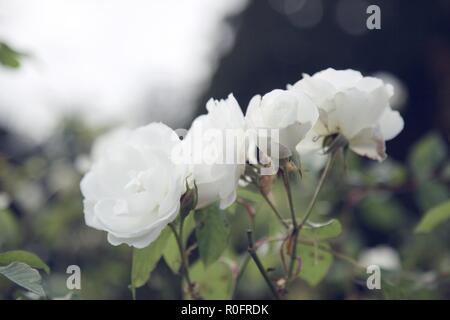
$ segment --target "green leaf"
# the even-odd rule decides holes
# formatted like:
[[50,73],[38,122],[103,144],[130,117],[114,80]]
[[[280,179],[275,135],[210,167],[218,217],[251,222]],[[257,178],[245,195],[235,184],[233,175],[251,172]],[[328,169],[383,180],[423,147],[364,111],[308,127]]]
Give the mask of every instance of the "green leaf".
[[418,187],[415,192],[415,196],[416,202],[419,206],[422,211],[426,211],[436,206],[450,198],[450,194],[449,189],[445,184],[437,182],[437,181],[428,180],[422,182]]
[[398,229],[405,223],[406,219],[405,211],[403,205],[388,192],[380,191],[374,191],[369,195],[359,204],[359,208],[361,211],[361,216],[364,222],[364,223],[377,230],[388,232]]
[[325,243],[321,243],[320,245],[311,245],[299,244],[297,248],[297,253],[301,260],[300,278],[306,281],[310,286],[316,286],[327,274],[331,266],[333,261],[333,257],[331,253],[321,248],[329,248],[329,245]]
[[425,180],[432,175],[433,171],[447,158],[448,152],[444,141],[439,135],[435,133],[431,133],[426,136],[416,143],[411,152],[408,160],[409,164],[417,178],[422,181]]
[[[181,263],[181,259],[178,246],[175,237],[172,232],[169,238],[166,247],[164,251],[164,259],[166,263],[172,271],[172,272],[177,273],[180,271]],[[183,230],[183,240],[185,244],[189,236],[195,228],[195,222],[192,214],[189,214],[185,219]]]
[[7,209],[0,209],[0,248],[4,245],[10,245],[12,246],[16,244],[20,241],[20,235],[18,222],[12,212]]
[[425,214],[417,226],[415,230],[416,233],[427,233],[434,229],[435,227],[449,219],[450,219],[450,201],[447,201],[439,205],[426,212]]
[[231,215],[235,215],[238,210],[238,205],[236,202],[234,203],[226,209],[225,210],[227,213]]
[[230,267],[220,261],[216,262],[207,267],[205,267],[202,263],[198,262],[193,265],[190,270],[191,277],[196,284],[198,284],[200,293],[204,299],[213,300],[222,300],[231,298],[233,283],[232,273]]
[[196,223],[196,236],[197,238],[200,256],[206,267],[216,261],[227,247],[230,235],[230,227],[224,216],[224,212],[220,210],[215,206],[209,206],[211,207],[196,211],[194,216]]
[[317,241],[325,240],[337,237],[342,233],[342,227],[340,223],[337,219],[331,219],[330,221],[323,223],[310,223],[309,225],[305,225],[300,234],[302,237]]
[[26,264],[21,262],[14,262],[6,266],[0,268],[0,273],[7,278],[20,286],[42,297],[46,295],[42,287],[41,282],[41,277],[38,271],[32,268]]
[[442,171],[442,179],[447,180],[447,181],[450,180],[450,161],[447,161]]
[[400,164],[390,159],[387,159],[381,163],[373,163],[370,167],[366,174],[363,170],[360,170],[360,174],[364,175],[364,180],[365,184],[370,185],[374,185],[385,184],[391,186],[399,186],[403,184],[406,180],[407,176],[407,170]]
[[407,293],[404,287],[403,287],[398,284],[394,284],[389,281],[385,281],[383,277],[381,279],[381,287],[383,294],[384,298],[387,300],[403,300],[408,298]]
[[133,248],[132,268],[131,279],[131,284],[133,288],[138,288],[144,285],[148,281],[150,277],[150,273],[153,271],[161,257],[166,246],[171,232],[170,228],[168,227],[163,230],[158,238],[147,247],[142,249]]
[[0,42],[0,64],[1,64],[7,67],[14,68],[18,68],[20,65],[20,63],[19,58],[23,55],[10,47],[6,44]]
[[11,251],[0,253],[0,265],[5,266],[10,264],[14,262],[21,262],[26,264],[33,268],[41,269],[48,273],[50,272],[50,269],[46,263],[41,260],[38,256],[33,253],[27,251],[19,250],[14,250],[16,251]]
[[247,189],[239,188],[237,192],[237,196],[251,202],[258,203],[262,201],[262,196],[257,192]]

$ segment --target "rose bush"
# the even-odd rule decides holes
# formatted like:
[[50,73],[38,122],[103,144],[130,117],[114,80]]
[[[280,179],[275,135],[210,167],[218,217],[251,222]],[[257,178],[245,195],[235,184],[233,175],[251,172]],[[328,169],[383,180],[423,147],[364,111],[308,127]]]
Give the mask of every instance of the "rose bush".
[[[100,138],[92,150],[93,166],[81,182],[86,224],[94,228],[108,232],[108,241],[115,246],[124,243],[143,250],[134,250],[132,277],[132,288],[143,286],[161,255],[174,272],[180,271],[187,284],[186,291],[192,299],[200,298],[201,294],[190,276],[189,254],[198,247],[198,253],[206,266],[216,261],[226,249],[230,231],[224,212],[236,202],[239,182],[242,177],[247,193],[237,201],[245,209],[251,221],[247,234],[249,255],[254,261],[275,298],[279,298],[286,293],[286,288],[300,273],[311,286],[317,284],[326,274],[332,259],[327,240],[339,236],[342,230],[341,224],[335,219],[322,223],[313,223],[310,219],[315,203],[339,151],[349,148],[359,155],[380,161],[385,160],[385,141],[394,138],[403,128],[403,120],[397,111],[393,111],[390,106],[393,88],[379,79],[371,77],[364,77],[357,71],[328,69],[310,76],[305,75],[302,80],[284,90],[274,90],[262,96],[257,95],[251,99],[245,117],[232,93],[224,100],[209,100],[206,105],[207,113],[196,118],[183,141],[167,126],[157,122],[134,130],[121,129]],[[255,212],[252,204],[259,201],[252,193],[252,188],[257,190],[275,215],[283,228],[283,236],[271,240],[281,242],[279,249],[282,260],[283,272],[275,282],[270,279],[257,253],[258,245],[253,239]],[[300,152],[301,160],[315,162],[316,171],[324,167],[309,203],[300,218],[294,204],[294,194],[290,184],[291,175],[302,172],[295,152]],[[288,200],[290,220],[279,212],[271,190],[278,176],[282,177],[282,184]],[[158,238],[168,224],[173,234],[173,242],[178,249],[164,252],[170,233]],[[186,222],[188,233],[195,229],[196,243],[187,248],[188,239],[184,235],[185,220],[193,216],[195,221]],[[325,257],[319,267],[309,258],[319,253]],[[267,160],[272,170],[267,171]],[[283,160],[281,167],[278,160]]]

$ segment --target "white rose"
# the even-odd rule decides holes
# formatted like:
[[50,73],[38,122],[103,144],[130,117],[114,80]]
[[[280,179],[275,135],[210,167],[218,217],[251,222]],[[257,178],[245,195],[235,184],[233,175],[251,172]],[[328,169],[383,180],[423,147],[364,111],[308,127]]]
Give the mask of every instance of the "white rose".
[[124,243],[137,248],[145,247],[155,240],[166,225],[174,220],[179,212],[180,198],[185,191],[185,186],[187,173],[186,166],[174,164],[170,158],[172,150],[179,143],[179,139],[175,132],[165,125],[160,123],[154,123],[134,130],[122,129],[101,137],[93,149],[93,164],[90,170],[81,181],[81,190],[84,197],[84,210],[86,224],[91,227],[106,231],[108,235],[108,241],[113,245],[118,245]]
[[393,271],[401,269],[401,265],[400,258],[398,252],[394,249],[388,246],[381,245],[376,247],[368,249],[362,252],[358,260],[358,263],[364,266],[377,265],[381,268],[387,270],[391,270]]
[[[316,107],[312,100],[302,92],[276,89],[266,94],[262,97],[257,95],[251,99],[246,114],[246,121],[248,128],[255,132],[257,137],[249,143],[256,144],[264,154],[265,152],[269,157],[281,159],[292,155],[296,147],[314,125],[317,120],[319,115]],[[275,145],[279,150],[272,150]],[[276,134],[271,130],[276,129]]]
[[307,149],[311,150],[311,140],[319,149],[324,137],[335,134],[342,134],[348,142],[349,148],[357,154],[381,161],[386,158],[385,149],[385,141],[394,138],[403,129],[404,123],[402,118],[398,112],[391,109],[389,101],[393,94],[393,87],[376,78],[370,77],[363,77],[360,72],[352,70],[340,70],[328,69],[310,76],[306,75],[289,90],[305,93],[318,105],[320,116],[319,120],[304,142],[300,144],[298,150],[301,154]]
[[198,199],[197,208],[201,208],[219,200],[220,208],[224,209],[231,205],[236,199],[236,191],[239,179],[245,168],[245,123],[244,116],[238,103],[231,93],[226,100],[209,100],[206,106],[208,114],[202,115],[196,118],[183,142],[186,158],[192,166],[193,177],[198,189]]

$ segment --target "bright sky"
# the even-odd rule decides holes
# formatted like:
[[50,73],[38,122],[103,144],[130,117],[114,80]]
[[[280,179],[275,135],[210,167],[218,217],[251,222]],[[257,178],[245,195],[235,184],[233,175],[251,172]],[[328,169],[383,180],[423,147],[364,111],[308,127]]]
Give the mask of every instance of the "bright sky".
[[233,34],[223,20],[227,15],[237,13],[245,7],[245,0],[40,0],[0,0],[0,40],[5,41],[18,50],[29,52],[31,56],[23,61],[23,66],[18,70],[0,69],[0,124],[41,142],[55,127],[62,114],[69,112],[80,112],[89,123],[125,122],[138,125],[144,113],[151,116],[149,120],[164,120],[174,125],[190,118],[195,101],[214,72],[218,59],[232,44]]

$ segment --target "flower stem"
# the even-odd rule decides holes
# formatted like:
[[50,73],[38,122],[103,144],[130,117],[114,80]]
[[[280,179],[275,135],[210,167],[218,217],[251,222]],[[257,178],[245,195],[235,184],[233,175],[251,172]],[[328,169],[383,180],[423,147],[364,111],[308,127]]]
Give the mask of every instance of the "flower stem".
[[285,167],[282,170],[282,174],[284,186],[287,194],[289,205],[289,206],[292,222],[295,230],[297,228],[297,224],[295,211],[293,201],[292,193],[290,185],[288,173]]
[[337,152],[332,152],[329,157],[326,164],[319,181],[315,191],[306,211],[305,215],[300,224],[299,227],[300,231],[303,226],[304,226],[308,219],[311,214],[318,197],[318,195],[323,186],[324,182],[326,179],[332,166],[334,160],[336,156]]
[[[294,227],[291,236],[292,249],[290,263],[288,273],[288,280],[290,280],[293,274],[295,263],[297,259],[297,240],[301,230],[307,221],[311,214],[319,194],[328,175],[337,152],[335,149],[330,155],[328,159],[319,181],[312,198],[307,208],[305,215],[298,226],[296,222],[293,218]],[[290,189],[289,182],[287,174],[283,172],[284,182],[288,196],[290,204],[292,203],[292,196],[290,196]],[[290,211],[293,212],[293,206]]]
[[295,211],[293,201],[292,193],[289,180],[288,172],[286,166],[282,170],[282,174],[284,186],[287,194],[289,205],[291,216],[293,227],[292,234],[291,232],[290,239],[292,244],[290,262],[288,272],[288,280],[291,278],[294,270],[295,262],[297,259],[297,241],[299,230],[299,226],[297,223]]
[[188,285],[188,291],[190,295],[193,299],[200,299],[199,295],[195,292],[195,284],[192,282],[190,277],[188,264],[187,257],[185,253],[185,251],[182,236],[183,222],[183,218],[180,224],[180,232],[178,233],[174,224],[169,222],[169,226],[174,234],[178,248],[180,253],[182,272],[182,278],[184,277],[185,278]]
[[232,292],[232,297],[233,301],[235,299],[239,283],[247,267],[251,257],[249,254],[246,254],[239,268],[239,270],[234,282],[234,284]]
[[270,207],[282,225],[287,229],[289,228],[289,226],[283,219],[283,218],[279,212],[274,204],[266,194],[259,188],[259,190],[262,196]]
[[276,300],[280,300],[280,296],[276,288],[273,283],[269,277],[256,252],[256,249],[254,245],[252,233],[252,230],[249,229],[247,232],[249,246],[248,244],[248,251],[249,253],[256,265],[261,274],[269,287]]

